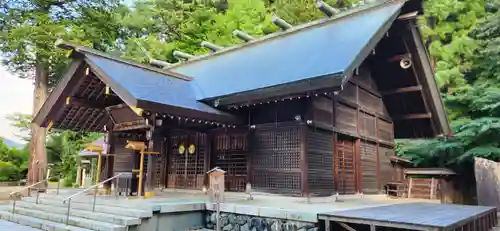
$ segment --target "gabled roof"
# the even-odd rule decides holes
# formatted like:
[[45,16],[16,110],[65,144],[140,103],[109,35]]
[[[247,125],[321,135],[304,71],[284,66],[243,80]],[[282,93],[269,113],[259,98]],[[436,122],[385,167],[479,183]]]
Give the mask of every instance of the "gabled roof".
[[178,65],[168,69],[178,73],[192,77],[200,90],[197,100],[210,100],[219,99],[221,104],[232,103],[224,100],[225,97],[251,95],[259,95],[259,97],[273,96],[277,93],[284,95],[330,87],[337,87],[341,85],[345,77],[351,75],[352,71],[361,64],[393,22],[404,5],[402,0],[401,2],[385,2],[373,4],[342,13],[332,18],[320,20],[302,27],[247,44],[241,47],[225,50]]
[[153,111],[158,111],[158,107],[164,107],[168,112],[168,107],[176,108],[185,110],[202,117],[209,120],[210,115],[217,116],[224,116],[233,117],[228,114],[196,100],[196,88],[191,81],[145,69],[136,67],[116,60],[90,53],[84,53],[86,62],[101,75],[106,77],[102,79],[119,95],[130,95],[133,100],[129,105],[143,109]]
[[[101,146],[103,150],[102,154],[107,154],[107,148],[106,150],[107,145],[105,142],[104,137],[102,137],[92,143],[90,144],[96,146]],[[88,150],[86,147],[85,149],[80,152],[79,151],[79,156],[84,157],[91,157],[98,156],[98,153],[94,151]]]
[[[73,106],[64,103],[66,98],[78,95],[85,95],[89,92],[81,87],[84,82],[93,82],[84,80],[90,77],[84,70],[87,66],[102,85],[107,86],[124,102],[129,106],[144,110],[167,113],[173,115],[187,115],[191,118],[231,124],[236,124],[239,120],[227,113],[218,110],[196,100],[196,92],[190,78],[179,74],[127,61],[107,55],[92,49],[66,43],[62,43],[61,47],[72,49],[73,62],[64,77],[56,87],[35,117],[34,122],[43,126],[50,126],[48,121],[61,120],[61,112],[73,117],[95,114],[99,115],[93,120],[98,120],[87,130],[94,131],[101,131],[102,126],[107,122],[108,118],[105,108],[85,108],[81,105]],[[97,113],[86,111],[90,110],[101,110]],[[62,128],[73,129],[70,127],[62,126]],[[86,123],[75,122],[77,125]]]

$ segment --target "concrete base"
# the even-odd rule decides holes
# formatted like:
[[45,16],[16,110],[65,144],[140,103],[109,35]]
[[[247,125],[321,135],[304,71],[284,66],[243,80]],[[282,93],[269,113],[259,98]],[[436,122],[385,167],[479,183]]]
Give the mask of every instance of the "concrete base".
[[157,230],[166,231],[173,231],[186,230],[193,227],[203,227],[204,224],[203,219],[203,212],[190,212],[172,213],[156,214],[152,217],[148,219],[143,219],[141,225],[129,227],[129,231],[159,231]]

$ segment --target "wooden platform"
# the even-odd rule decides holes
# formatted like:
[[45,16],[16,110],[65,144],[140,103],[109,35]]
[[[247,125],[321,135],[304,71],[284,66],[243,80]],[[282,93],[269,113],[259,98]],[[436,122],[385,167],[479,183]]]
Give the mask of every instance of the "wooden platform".
[[457,205],[430,203],[409,203],[407,204],[389,205],[358,209],[339,211],[328,213],[322,213],[318,214],[319,220],[325,221],[325,231],[330,231],[332,226],[345,226],[346,224],[353,227],[359,227],[362,229],[377,230],[377,227],[389,227],[410,230],[441,231],[455,230],[466,231],[486,231],[497,225],[497,212],[495,207]]

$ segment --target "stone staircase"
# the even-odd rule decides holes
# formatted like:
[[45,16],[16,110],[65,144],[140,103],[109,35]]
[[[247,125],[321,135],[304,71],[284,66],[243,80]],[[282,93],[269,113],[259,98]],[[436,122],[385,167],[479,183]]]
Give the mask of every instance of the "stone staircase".
[[98,231],[129,231],[138,230],[137,228],[141,223],[143,219],[152,217],[152,210],[144,208],[128,208],[102,204],[96,204],[94,213],[93,211],[93,204],[86,201],[73,201],[71,204],[69,219],[66,226],[68,208],[67,204],[63,203],[61,198],[40,197],[37,205],[35,197],[27,197],[16,202],[14,213],[12,203],[0,208],[0,217],[1,219],[42,230],[51,231],[87,231],[91,230]]

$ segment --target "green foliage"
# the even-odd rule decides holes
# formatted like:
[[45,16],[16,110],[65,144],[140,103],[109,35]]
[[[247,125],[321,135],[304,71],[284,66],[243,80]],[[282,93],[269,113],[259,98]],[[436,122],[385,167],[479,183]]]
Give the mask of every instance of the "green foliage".
[[76,174],[78,163],[78,153],[85,148],[85,146],[91,143],[100,137],[101,135],[97,133],[86,133],[67,131],[58,131],[60,132],[55,132],[50,136],[46,146],[47,150],[48,161],[53,164],[53,175],[63,174],[65,180],[74,182],[76,178]]
[[11,181],[18,180],[25,177],[27,170],[28,152],[26,149],[22,150],[19,150],[15,148],[9,148],[0,138],[0,181]]
[[3,57],[3,63],[11,72],[20,77],[27,78],[33,77],[35,65],[39,65],[47,72],[49,79],[49,84],[53,85],[57,82],[66,66],[67,60],[66,56],[67,52],[60,49],[55,49],[54,44],[59,38],[103,49],[109,44],[115,42],[118,28],[110,24],[116,20],[110,20],[115,15],[110,11],[119,6],[118,1],[76,0],[47,1],[29,0],[22,0],[10,1],[6,0],[0,7],[0,52]]
[[[204,54],[210,51],[200,46],[201,41],[208,41],[224,47],[232,46],[243,43],[231,33],[235,30],[242,30],[254,37],[260,37],[277,31],[279,28],[272,24],[272,15],[276,14],[291,23],[297,25],[325,17],[316,7],[315,0],[276,1],[262,0],[240,0],[203,2],[195,1],[155,0],[136,1],[130,14],[123,14],[121,21],[128,36],[125,40],[124,57],[140,62],[147,62],[148,55],[156,59],[177,62],[171,53],[176,49],[193,54]],[[326,3],[339,7],[348,7],[359,0],[338,1],[330,0]],[[144,54],[141,47],[145,49],[149,54]]]
[[17,167],[13,164],[9,162],[0,161],[0,181],[9,181],[18,180],[20,177],[20,172],[18,167]]
[[473,64],[472,60],[478,46],[476,40],[469,37],[469,33],[480,21],[485,14],[485,4],[484,0],[450,0],[434,1],[428,0],[424,2],[425,16],[420,18],[420,24],[424,38],[429,45],[429,50],[431,55],[436,61],[436,79],[439,86],[443,92],[447,93],[455,88],[465,85],[464,75],[471,70]]

